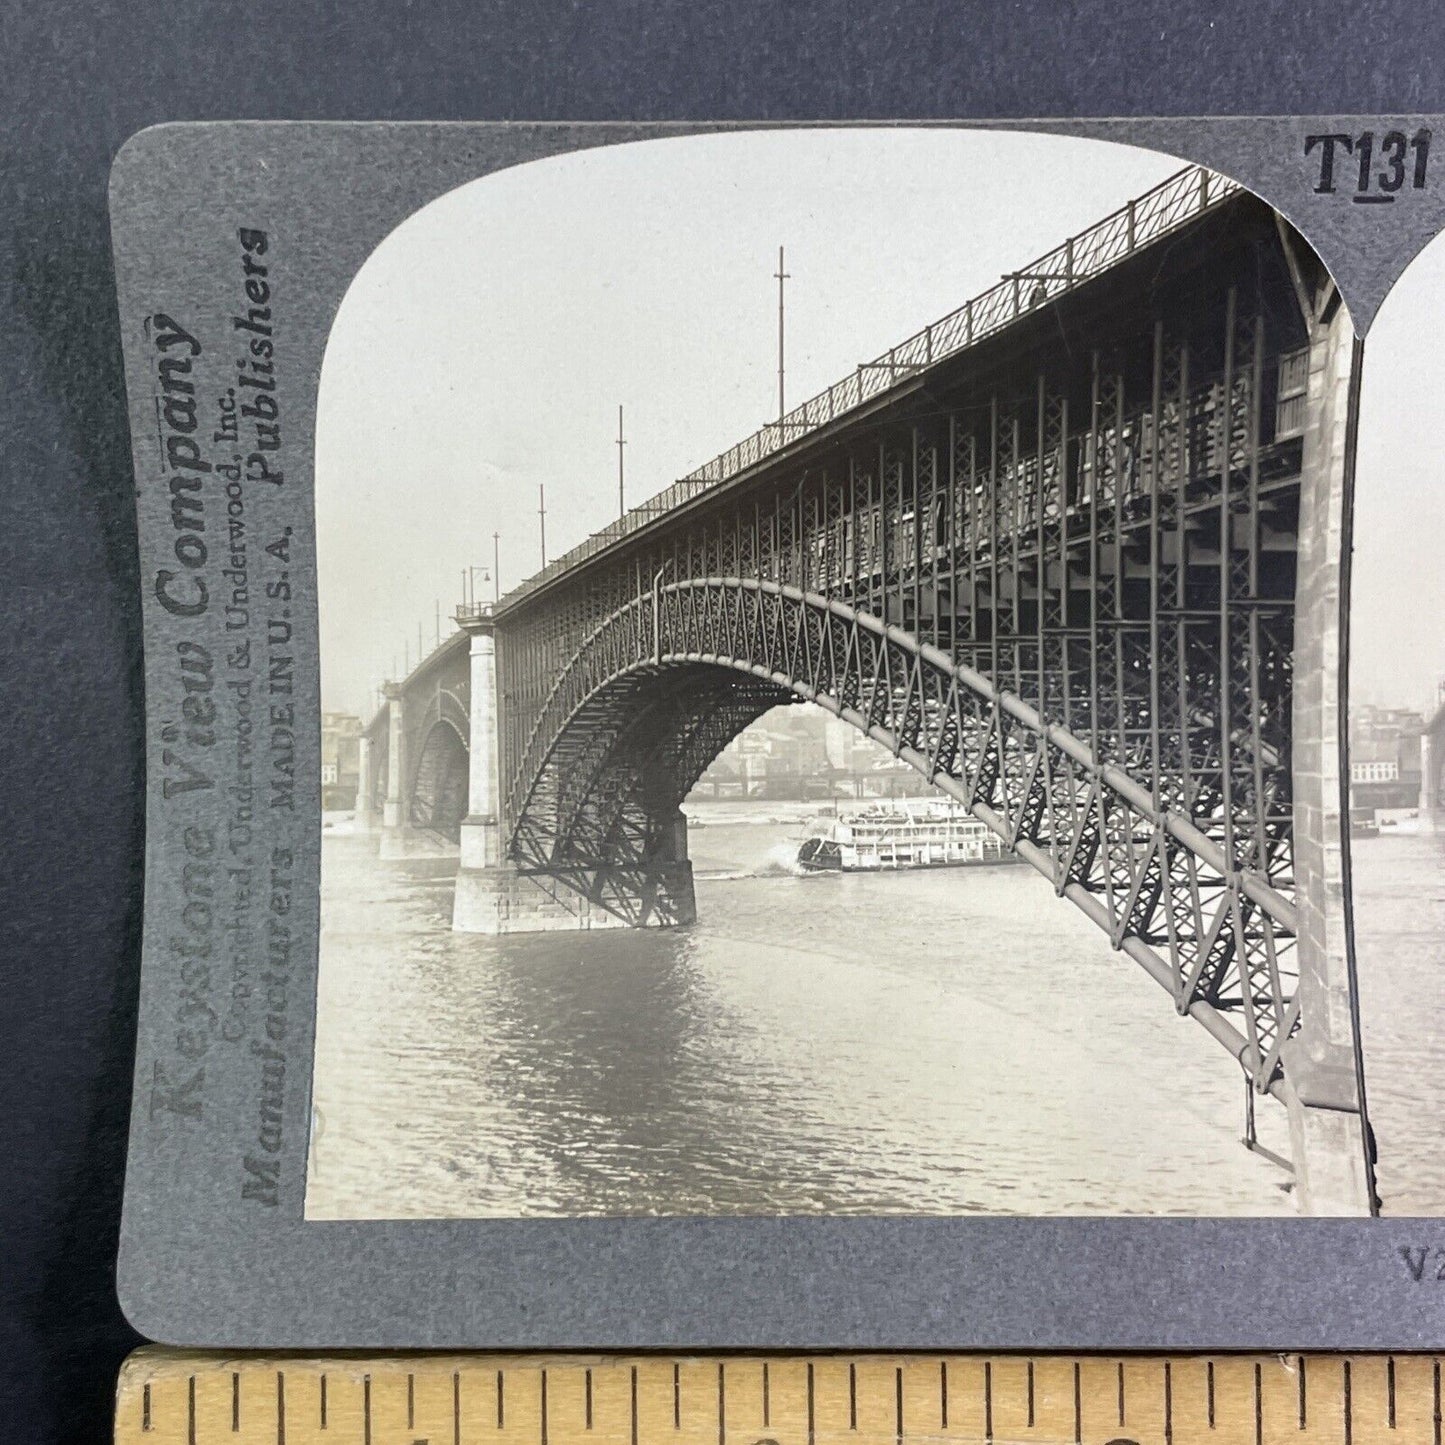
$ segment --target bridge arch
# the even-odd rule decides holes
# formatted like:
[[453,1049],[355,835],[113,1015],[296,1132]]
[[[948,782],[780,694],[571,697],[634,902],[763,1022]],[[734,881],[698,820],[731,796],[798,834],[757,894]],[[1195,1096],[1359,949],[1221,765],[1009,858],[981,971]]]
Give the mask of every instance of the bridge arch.
[[597,883],[621,847],[636,868],[664,855],[679,804],[713,757],[748,723],[782,701],[811,701],[849,722],[916,770],[929,786],[959,801],[1086,915],[1230,1050],[1261,1092],[1279,1084],[1281,1047],[1299,1023],[1292,958],[1297,921],[1285,880],[1266,870],[1231,870],[1220,846],[1188,815],[1161,806],[1139,780],[1097,756],[1087,741],[910,632],[839,600],[761,578],[708,577],[660,586],[613,613],[587,639],[556,683],[539,716],[511,784],[511,852],[522,865],[559,874],[607,907]]
[[578,698],[547,748],[510,838],[511,857],[524,869],[546,879],[557,879],[624,923],[670,923],[692,920],[691,884],[681,803],[712,760],[745,727],[776,706],[798,700],[785,686],[702,662],[673,657],[658,665],[623,667]]
[[461,825],[468,809],[468,741],[465,731],[450,716],[442,716],[433,720],[423,735],[410,789],[409,818],[411,825],[440,835],[454,842],[459,838]]

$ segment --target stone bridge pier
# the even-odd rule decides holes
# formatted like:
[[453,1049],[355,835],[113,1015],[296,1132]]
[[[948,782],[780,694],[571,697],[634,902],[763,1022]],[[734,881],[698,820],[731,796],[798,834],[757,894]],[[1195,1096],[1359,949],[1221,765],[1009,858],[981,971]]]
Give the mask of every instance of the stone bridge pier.
[[387,759],[387,791],[383,806],[379,856],[384,859],[400,859],[409,856],[412,842],[409,815],[409,801],[406,795],[406,752],[404,722],[405,702],[404,689],[399,683],[385,683],[383,690],[388,702]]
[[360,832],[371,833],[377,828],[378,821],[375,803],[376,765],[371,738],[363,733],[358,744],[358,787],[355,811],[356,827]]
[[1434,832],[1441,827],[1440,810],[1442,806],[1441,774],[1445,759],[1445,701],[1442,701],[1428,719],[1420,738],[1421,783],[1418,808],[1420,827]]
[[1341,669],[1343,525],[1351,504],[1361,350],[1332,282],[1315,292],[1305,318],[1311,334],[1302,475],[1300,543],[1296,605],[1293,710],[1294,831],[1299,929],[1298,1030],[1281,1045],[1297,1192],[1303,1212],[1316,1216],[1355,1216],[1375,1212],[1373,1146],[1366,1114],[1348,913],[1348,785],[1341,734]]

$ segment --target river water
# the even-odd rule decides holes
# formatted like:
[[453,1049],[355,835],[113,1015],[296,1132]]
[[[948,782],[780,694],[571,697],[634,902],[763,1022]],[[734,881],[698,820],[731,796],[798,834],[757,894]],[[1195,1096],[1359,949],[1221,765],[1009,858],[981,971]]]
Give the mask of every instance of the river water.
[[[381,863],[372,840],[330,828],[323,846],[323,930],[309,1218],[738,1213],[1293,1214],[1284,1172],[1240,1144],[1244,1089],[1234,1062],[1032,870],[1019,866],[868,875],[799,875],[792,864],[806,809],[785,804],[689,804],[699,921],[688,929],[486,938],[450,932],[453,858]],[[1445,1045],[1438,1009],[1445,944],[1445,836],[1394,830],[1356,845],[1362,988],[1371,1105],[1388,1213],[1445,1213]],[[1261,1140],[1285,1149],[1283,1111],[1260,1104]]]

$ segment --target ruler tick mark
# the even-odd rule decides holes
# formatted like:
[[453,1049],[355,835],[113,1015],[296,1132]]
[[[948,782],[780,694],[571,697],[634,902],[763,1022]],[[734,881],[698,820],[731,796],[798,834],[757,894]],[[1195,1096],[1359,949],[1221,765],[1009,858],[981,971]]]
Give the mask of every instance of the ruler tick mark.
[[948,1384],[947,1361],[940,1361],[940,1411],[941,1429],[948,1430]]
[[496,1373],[497,1410],[496,1414],[498,1431],[503,1429],[505,1420],[504,1391],[504,1378],[503,1371],[499,1369]]
[[1117,1408],[1118,1422],[1121,1427],[1125,1424],[1125,1379],[1123,1362],[1119,1361],[1116,1368],[1117,1378]]
[[[673,1366],[673,1423],[675,1431],[680,1429],[681,1420],[680,1381],[680,1367],[676,1362]],[[633,1369],[633,1388],[634,1406],[636,1392],[635,1385],[637,1372]]]
[[1343,1363],[1343,1377],[1344,1437],[1345,1445],[1351,1445],[1352,1439],[1352,1378],[1351,1363],[1347,1358]]
[[[637,1366],[632,1366],[630,1373],[630,1435],[631,1445],[638,1445],[639,1428],[638,1421],[638,1377]],[[675,1371],[675,1390],[677,1386],[676,1366]]]
[[460,1373],[455,1371],[452,1378],[453,1394],[453,1445],[460,1445],[461,1429],[461,1412]]
[[584,1394],[585,1428],[590,1431],[593,1427],[593,1380],[592,1371],[589,1367],[585,1372],[584,1379]]
[[187,1437],[188,1445],[196,1445],[196,1381],[193,1373],[188,1380],[187,1429]]
[[1394,1359],[1391,1355],[1387,1360],[1387,1395],[1388,1427],[1392,1430],[1396,1428],[1396,1375]]
[[762,1366],[762,1412],[763,1424],[766,1429],[770,1424],[770,1389],[769,1366],[765,1360]]
[[327,1410],[328,1401],[327,1397],[328,1387],[326,1374],[322,1372],[319,1383],[319,1420],[321,1430],[328,1429]]
[[1027,1425],[1031,1429],[1035,1426],[1035,1391],[1034,1362],[1030,1359],[1027,1363]]
[[1433,1445],[1442,1445],[1442,1409],[1441,1364],[1437,1358],[1433,1364]]
[[[725,1368],[723,1363],[719,1361],[717,1373],[717,1408],[718,1430],[718,1445],[724,1445],[726,1433],[726,1401]],[[811,1365],[809,1369],[811,1375]]]
[[813,1362],[807,1363],[806,1374],[807,1439],[810,1445],[815,1445],[816,1434],[815,1421],[815,1383]]
[[414,1374],[408,1371],[407,1378],[407,1430],[413,1430],[415,1425],[414,1394]]
[[240,1428],[240,1377],[239,1372],[232,1372],[232,1415],[231,1428],[233,1433],[238,1433]]
[[1206,1366],[1207,1413],[1208,1425],[1211,1430],[1215,1428],[1216,1423],[1215,1388],[1215,1370],[1214,1363],[1211,1359]]
[[1307,1363],[1304,1356],[1298,1356],[1298,1411],[1299,1427],[1302,1431],[1307,1428]]
[[984,1361],[984,1398],[985,1440],[991,1444],[993,1437],[993,1406],[992,1367],[990,1361]]
[[1172,1410],[1172,1379],[1171,1364],[1167,1359],[1164,1364],[1164,1436],[1166,1445],[1172,1445],[1173,1439]]
[[857,1400],[856,1363],[849,1362],[849,1408],[850,1430],[857,1431]]
[[277,1445],[285,1445],[286,1435],[285,1428],[286,1416],[285,1393],[285,1379],[284,1372],[278,1370],[276,1379],[277,1389]]
[[1263,1437],[1262,1376],[1261,1364],[1255,1363],[1253,1371],[1253,1398],[1255,1437],[1256,1445],[1262,1445]]
[[369,1373],[363,1376],[363,1437],[364,1445],[371,1445],[371,1377]]
[[895,1370],[895,1416],[896,1438],[898,1445],[902,1445],[904,1434],[904,1413],[903,1372],[901,1366]]
[[[147,1383],[143,1386],[142,1395],[142,1432],[148,1432],[152,1429],[151,1420],[151,1385]],[[1438,1399],[1438,1365],[1437,1367],[1437,1401]]]
[[1081,1368],[1079,1363],[1075,1362],[1073,1366],[1074,1439],[1077,1445],[1082,1445],[1082,1409]]
[[544,1368],[540,1373],[539,1391],[540,1413],[540,1437],[541,1445],[548,1445],[548,1373]]

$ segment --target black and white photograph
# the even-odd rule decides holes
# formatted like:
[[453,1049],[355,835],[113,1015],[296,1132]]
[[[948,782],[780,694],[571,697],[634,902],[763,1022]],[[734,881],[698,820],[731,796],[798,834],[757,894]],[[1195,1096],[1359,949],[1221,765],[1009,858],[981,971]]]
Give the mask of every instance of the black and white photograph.
[[[603,146],[514,166],[453,188],[403,220],[360,264],[330,328],[316,399],[315,510],[321,704],[321,922],[304,1210],[308,1221],[790,1215],[1400,1216],[1445,1214],[1445,1045],[1437,1008],[1445,947],[1445,505],[1440,498],[1445,250],[1432,245],[1397,284],[1363,344],[1332,275],[1291,221],[1227,175],[1154,151],[1080,137],[966,130],[813,128],[692,135]],[[1428,164],[1428,130],[1383,136],[1405,192]]]

